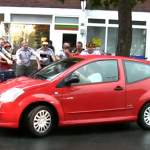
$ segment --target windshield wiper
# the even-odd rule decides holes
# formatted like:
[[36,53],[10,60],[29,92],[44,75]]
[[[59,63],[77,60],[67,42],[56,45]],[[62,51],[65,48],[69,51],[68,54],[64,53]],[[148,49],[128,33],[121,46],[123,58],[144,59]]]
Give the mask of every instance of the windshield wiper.
[[48,79],[46,77],[40,74],[36,73],[35,75],[36,75],[44,79]]

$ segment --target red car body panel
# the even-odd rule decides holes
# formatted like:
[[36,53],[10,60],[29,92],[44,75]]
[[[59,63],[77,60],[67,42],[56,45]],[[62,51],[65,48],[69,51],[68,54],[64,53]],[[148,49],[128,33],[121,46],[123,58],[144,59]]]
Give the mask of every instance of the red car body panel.
[[[40,101],[44,101],[54,106],[58,114],[59,118],[59,126],[71,125],[78,124],[83,124],[109,122],[135,121],[137,120],[138,114],[143,104],[150,100],[150,83],[150,79],[148,79],[131,84],[126,84],[125,79],[125,74],[122,60],[132,60],[145,63],[150,64],[150,62],[136,59],[122,57],[112,56],[77,56],[79,58],[86,59],[76,64],[67,70],[51,81],[45,81],[32,79],[24,77],[18,78],[5,82],[0,85],[0,89],[1,93],[13,87],[21,88],[24,89],[25,93],[18,97],[14,102],[4,103],[0,102],[0,127],[4,127],[17,128],[19,125],[19,120],[22,113],[26,107],[33,103]],[[73,71],[82,66],[90,62],[98,60],[103,60],[106,59],[118,59],[119,75],[119,81],[113,82],[104,83],[100,83],[85,85],[80,85],[68,87],[61,88],[57,88],[56,85],[63,79]],[[121,91],[113,91],[117,87],[122,87],[125,89]]]
[[126,113],[125,115],[127,116],[131,114],[136,115],[137,115],[142,106],[147,102],[150,101],[150,91],[148,89],[150,88],[150,84],[147,83],[150,83],[150,79],[145,79],[147,80],[139,81],[139,82],[128,85],[126,85],[126,103],[127,107],[129,105],[133,105],[128,107],[127,108]]

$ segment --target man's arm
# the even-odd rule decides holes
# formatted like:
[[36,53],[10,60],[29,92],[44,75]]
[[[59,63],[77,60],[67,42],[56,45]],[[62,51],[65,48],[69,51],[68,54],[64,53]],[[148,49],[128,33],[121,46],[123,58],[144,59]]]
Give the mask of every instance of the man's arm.
[[6,53],[5,55],[10,59],[12,59],[12,57],[10,53]]
[[0,63],[7,64],[7,61],[2,59],[0,56]]
[[[36,58],[37,64],[37,68],[38,70],[41,69],[41,65],[39,60],[36,56],[37,60]],[[38,51],[37,49],[37,54],[39,54],[40,55]]]
[[34,50],[32,48],[31,52],[32,50],[32,54],[36,56],[39,61],[42,61],[42,58],[40,56],[40,54],[39,54]]
[[5,55],[10,59],[12,59],[11,54],[8,52],[3,48],[2,48],[1,52]]
[[50,55],[51,55],[52,60],[55,61],[57,60],[55,55],[54,54],[54,53],[52,49],[50,49],[51,51]]
[[37,63],[38,68],[37,66],[38,71],[40,68],[41,70],[41,65],[39,59],[36,59]]
[[21,61],[20,54],[20,49],[18,49],[16,53],[16,59],[17,63],[21,63],[22,59]]
[[61,59],[60,54],[61,56],[61,52],[59,51],[60,52],[56,52],[55,57],[55,59],[56,61]]
[[55,55],[56,60],[60,60],[61,58],[60,57],[56,55],[56,57]]
[[0,53],[0,57],[7,61],[8,64],[11,65],[14,63],[6,57],[1,51]]

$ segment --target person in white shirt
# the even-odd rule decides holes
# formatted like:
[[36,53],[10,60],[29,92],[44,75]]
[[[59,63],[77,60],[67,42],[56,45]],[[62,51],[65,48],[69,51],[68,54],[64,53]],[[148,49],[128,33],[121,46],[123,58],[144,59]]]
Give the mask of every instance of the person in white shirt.
[[81,52],[80,55],[101,55],[100,51],[95,48],[95,44],[91,43],[90,43],[86,45],[87,49]]
[[102,78],[101,71],[100,65],[99,67],[96,63],[92,63],[86,66],[88,67],[86,68],[88,71],[87,75],[88,73],[87,79],[89,79],[91,83],[95,83],[102,82]]
[[39,69],[40,69],[48,65],[52,62],[56,60],[55,59],[54,53],[52,49],[48,47],[48,42],[43,42],[42,45],[42,47],[37,50],[37,52],[43,60],[44,61],[39,61],[39,59],[37,59],[38,70]]
[[22,43],[22,47],[21,48],[17,50],[16,55],[16,73],[17,77],[23,76],[27,76],[31,74],[32,70],[30,61],[31,55],[35,55],[39,60],[40,61],[42,61],[43,60],[37,52],[33,49],[29,47],[27,42],[23,41]]

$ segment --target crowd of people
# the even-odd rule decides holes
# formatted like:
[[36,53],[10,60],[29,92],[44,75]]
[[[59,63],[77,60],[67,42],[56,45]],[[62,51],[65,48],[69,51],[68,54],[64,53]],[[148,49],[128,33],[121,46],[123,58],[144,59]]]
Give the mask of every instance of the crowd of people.
[[72,50],[71,47],[70,43],[67,42],[63,44],[62,49],[58,51],[55,51],[55,49],[53,45],[51,40],[48,44],[48,42],[42,42],[41,46],[42,47],[37,50],[32,49],[34,48],[29,47],[28,42],[23,41],[21,44],[21,48],[16,51],[16,57],[14,60],[11,53],[11,46],[9,42],[5,42],[3,38],[0,38],[0,68],[3,69],[10,69],[14,62],[15,64],[16,62],[16,76],[18,77],[22,76],[26,76],[30,75],[32,70],[31,67],[31,61],[30,59],[32,55],[36,56],[37,62],[37,69],[40,69],[48,65],[52,62],[62,59],[77,55],[101,55],[99,50],[96,49],[94,44],[93,43],[89,43],[86,45],[86,49],[83,49],[83,45],[82,42],[77,42],[76,44],[76,48]]

